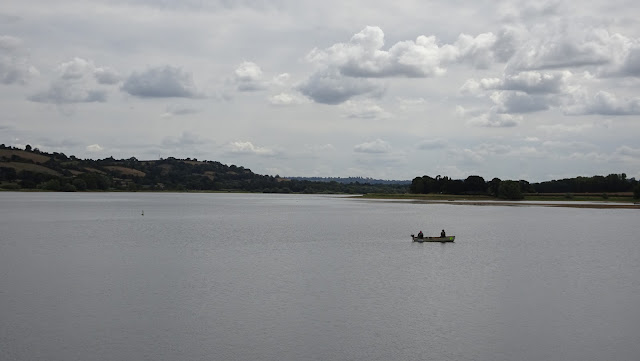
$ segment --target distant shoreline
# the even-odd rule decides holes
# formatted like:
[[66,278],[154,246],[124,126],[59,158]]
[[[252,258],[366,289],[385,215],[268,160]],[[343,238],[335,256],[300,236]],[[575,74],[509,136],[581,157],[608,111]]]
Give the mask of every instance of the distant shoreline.
[[[365,200],[380,200],[392,202],[407,202],[425,204],[471,205],[478,206],[511,206],[520,207],[535,206],[552,207],[575,208],[610,209],[640,209],[640,205],[629,201],[599,201],[587,200],[571,200],[555,201],[556,203],[553,201],[535,200],[515,200],[511,201],[507,200],[497,200],[488,198],[478,199],[466,199],[462,198],[454,199],[427,199],[423,197],[399,196],[395,197],[392,195],[378,196],[365,196],[354,196],[354,198],[359,198]],[[628,204],[623,204],[624,202],[628,202]]]

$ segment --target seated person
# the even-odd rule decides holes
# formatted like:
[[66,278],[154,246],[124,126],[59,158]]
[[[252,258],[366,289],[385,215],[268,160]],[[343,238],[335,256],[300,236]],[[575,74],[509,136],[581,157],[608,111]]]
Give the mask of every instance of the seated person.
[[423,232],[421,231],[418,233],[418,237],[416,238],[422,239],[423,237]]
[[444,228],[441,232],[440,238],[441,237],[443,238],[447,236],[446,235]]

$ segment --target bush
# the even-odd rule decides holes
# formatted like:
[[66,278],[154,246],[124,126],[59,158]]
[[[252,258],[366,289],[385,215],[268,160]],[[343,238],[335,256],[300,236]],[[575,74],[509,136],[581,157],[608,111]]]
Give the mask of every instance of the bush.
[[39,188],[41,188],[45,190],[56,191],[62,190],[61,189],[61,185],[59,180],[57,179],[52,179],[39,185]]
[[73,186],[79,191],[83,191],[87,189],[87,184],[85,180],[78,178],[77,178],[72,181]]
[[520,200],[524,198],[521,191],[519,182],[507,180],[508,181],[502,181],[499,186],[498,193],[498,197],[503,199],[514,200]]
[[65,183],[62,187],[62,189],[61,190],[65,192],[75,192],[77,191],[76,187],[72,184],[68,183]]
[[634,198],[636,199],[640,199],[640,184],[636,185],[633,192],[634,194]]

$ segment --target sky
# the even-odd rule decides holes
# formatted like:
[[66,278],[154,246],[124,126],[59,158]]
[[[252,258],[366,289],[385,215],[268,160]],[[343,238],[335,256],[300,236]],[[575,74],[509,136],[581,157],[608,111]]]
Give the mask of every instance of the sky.
[[471,175],[536,182],[571,177],[622,173],[640,179],[640,2],[623,0],[561,1],[448,0],[349,1],[249,0],[4,0],[0,12],[0,144],[23,148],[28,144],[43,151],[94,159],[108,158],[149,160],[171,157],[214,161],[242,166],[259,174],[287,176],[358,177],[405,180],[424,175],[463,179]]

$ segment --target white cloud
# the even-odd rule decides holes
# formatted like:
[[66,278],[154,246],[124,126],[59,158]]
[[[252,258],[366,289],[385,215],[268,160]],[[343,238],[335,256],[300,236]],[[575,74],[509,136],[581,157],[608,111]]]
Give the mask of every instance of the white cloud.
[[103,147],[98,144],[93,144],[86,147],[86,151],[93,153],[98,153],[103,151],[104,149]]
[[503,128],[514,127],[518,125],[522,119],[522,115],[515,115],[503,113],[499,113],[496,106],[492,107],[488,110],[480,109],[467,109],[461,106],[457,106],[455,112],[457,116],[462,118],[467,119],[467,125],[492,128]]
[[234,79],[236,86],[237,90],[242,92],[249,91],[257,91],[266,89],[267,85],[262,79],[263,74],[261,68],[256,64],[252,62],[245,61],[236,68],[234,72]]
[[354,151],[360,153],[375,153],[373,154],[387,153],[391,152],[391,145],[385,141],[380,139],[376,139],[376,140],[359,144],[354,147]]
[[58,71],[60,74],[60,78],[67,80],[71,80],[83,78],[86,75],[92,73],[95,68],[95,66],[92,61],[89,61],[78,57],[76,57],[71,60],[63,63],[58,66]]
[[489,111],[489,112],[474,116],[467,121],[467,124],[474,126],[496,128],[512,127],[517,126],[522,119],[522,117],[518,115],[504,114],[500,114],[493,111]]
[[385,119],[391,117],[391,114],[387,112],[381,107],[377,104],[370,100],[356,101],[349,100],[344,103],[341,106],[347,118],[372,119]]
[[273,78],[272,83],[277,86],[282,86],[286,85],[289,81],[291,77],[292,76],[288,73],[281,73],[283,74],[279,74]]
[[454,44],[439,45],[435,36],[420,35],[414,40],[399,41],[387,50],[382,50],[384,43],[384,32],[377,26],[368,26],[352,37],[348,43],[338,43],[324,50],[314,49],[307,55],[307,60],[311,62],[321,64],[327,67],[335,67],[344,75],[354,77],[432,77],[442,75],[446,72],[445,64],[459,62],[468,62],[479,68],[487,68],[495,61],[494,48],[498,38],[492,33],[481,34],[475,37],[465,34],[461,34]]
[[566,91],[566,85],[567,81],[572,75],[570,71],[556,72],[523,71],[513,74],[505,74],[503,78],[484,78],[480,80],[468,79],[461,88],[461,92],[466,93],[474,94],[486,90],[508,90],[519,91],[531,94],[539,94],[558,93]]
[[286,93],[283,92],[272,96],[269,99],[269,103],[276,106],[285,106],[296,105],[308,102],[306,99],[296,94]]
[[236,141],[230,142],[227,146],[227,151],[231,153],[248,155],[271,156],[277,153],[274,149],[263,147],[255,146],[252,142],[248,141]]
[[122,87],[122,90],[134,96],[150,98],[181,97],[186,98],[195,98],[200,96],[193,81],[192,75],[179,68],[171,66],[164,66],[147,69],[143,72],[134,72],[127,78]]

